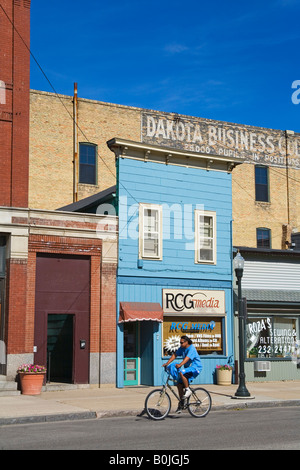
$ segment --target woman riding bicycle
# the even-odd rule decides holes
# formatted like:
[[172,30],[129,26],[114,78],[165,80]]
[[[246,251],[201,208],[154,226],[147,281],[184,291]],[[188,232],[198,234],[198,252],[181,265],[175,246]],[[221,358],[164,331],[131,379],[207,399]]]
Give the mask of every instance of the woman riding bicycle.
[[183,366],[187,366],[179,371],[179,377],[177,380],[177,386],[179,394],[181,400],[178,407],[177,412],[181,412],[184,402],[192,393],[189,387],[189,380],[198,376],[202,369],[202,364],[199,356],[197,351],[190,338],[186,336],[182,336],[180,340],[180,347],[163,366],[166,368],[179,356],[184,358],[180,363],[175,364],[175,368],[179,369]]

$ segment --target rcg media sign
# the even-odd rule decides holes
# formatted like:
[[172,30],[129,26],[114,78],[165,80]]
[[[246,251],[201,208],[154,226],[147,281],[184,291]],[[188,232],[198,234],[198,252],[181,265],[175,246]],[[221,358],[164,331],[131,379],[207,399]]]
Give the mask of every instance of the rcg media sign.
[[184,313],[195,315],[203,314],[224,315],[225,313],[225,291],[203,290],[189,290],[167,289],[163,289],[163,310],[165,314]]

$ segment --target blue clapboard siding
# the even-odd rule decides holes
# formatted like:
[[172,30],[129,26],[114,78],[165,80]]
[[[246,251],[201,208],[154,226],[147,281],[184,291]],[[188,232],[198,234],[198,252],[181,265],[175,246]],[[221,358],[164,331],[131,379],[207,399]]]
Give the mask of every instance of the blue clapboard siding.
[[[224,290],[225,294],[226,310],[224,343],[224,356],[202,356],[203,370],[194,383],[208,384],[215,382],[215,366],[233,361],[232,282],[232,265],[231,260],[232,244],[231,233],[232,211],[231,173],[222,172],[148,162],[125,158],[119,158],[117,162],[119,214],[119,252],[117,286],[117,306],[121,301],[144,302],[159,302],[162,306],[162,288]],[[142,260],[142,267],[138,267],[138,227],[139,203],[163,204],[163,260]],[[195,208],[216,212],[217,230],[217,265],[195,264],[194,239],[179,236],[186,229],[190,235],[194,233],[194,212]],[[161,385],[163,378],[162,365],[167,359],[162,356],[162,325],[153,322],[141,330],[146,339],[152,334],[153,346],[141,347],[143,369],[141,373],[146,384]],[[119,324],[117,330],[117,386],[123,387],[123,325]],[[184,222],[184,214],[189,215]]]
[[[230,260],[231,246],[231,220],[232,216],[231,193],[231,174],[223,172],[212,171],[148,162],[146,163],[130,159],[119,159],[119,235],[120,239],[119,252],[119,275],[164,277],[163,276],[187,277],[195,279],[201,277],[212,279],[231,279],[231,264]],[[170,239],[163,239],[163,257],[162,261],[152,260],[143,260],[143,266],[140,270],[137,265],[138,255],[138,206],[140,202],[164,205],[163,210],[163,234],[170,234]],[[188,237],[194,234],[194,209],[201,208],[208,211],[216,211],[217,219],[217,265],[198,264],[194,263],[194,240]],[[181,232],[183,235],[182,239],[177,239]],[[186,214],[187,220],[183,220]]]

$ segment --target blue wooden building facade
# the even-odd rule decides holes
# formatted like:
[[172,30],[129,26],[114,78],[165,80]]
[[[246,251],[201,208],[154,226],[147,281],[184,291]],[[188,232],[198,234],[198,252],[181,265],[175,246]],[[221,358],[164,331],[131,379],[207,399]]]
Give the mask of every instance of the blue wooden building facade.
[[165,148],[115,138],[107,143],[116,156],[117,176],[116,196],[118,205],[119,234],[117,288],[117,386],[136,385],[159,385],[162,381],[162,367],[178,343],[180,336],[185,334],[191,337],[202,360],[203,370],[194,383],[213,383],[215,379],[216,365],[233,362],[232,232],[232,202],[231,173],[237,162],[225,157],[212,157],[181,151],[169,151]]

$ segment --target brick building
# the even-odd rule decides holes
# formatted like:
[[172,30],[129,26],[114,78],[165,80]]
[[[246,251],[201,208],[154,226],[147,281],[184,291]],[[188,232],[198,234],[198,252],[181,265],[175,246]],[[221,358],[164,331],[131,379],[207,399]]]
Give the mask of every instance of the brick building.
[[[6,375],[9,380],[13,380],[18,366],[23,363],[33,363],[48,364],[48,379],[52,382],[61,382],[94,384],[115,383],[115,343],[114,339],[116,290],[116,254],[117,240],[113,216],[112,225],[104,224],[100,216],[76,214],[19,208],[0,207],[1,267],[0,277],[2,289],[1,296],[1,339],[6,347],[6,357],[1,360],[1,374]],[[64,353],[60,349],[60,340],[70,338],[64,344]]]
[[[245,162],[232,171],[233,197],[233,212],[232,235],[234,245],[278,249],[289,249],[291,240],[299,231],[299,134],[228,123],[141,109],[79,98],[74,88],[74,96],[63,96],[29,89],[30,0],[2,0],[0,14],[1,27],[0,50],[0,144],[2,163],[0,198],[0,373],[12,380],[18,365],[23,362],[48,362],[51,353],[50,375],[56,380],[90,384],[115,383],[116,367],[116,294],[117,234],[115,216],[104,218],[95,214],[76,214],[55,210],[112,187],[116,183],[115,159],[106,142],[114,137],[142,144],[165,150],[165,164],[174,163],[172,150],[184,152],[186,160],[196,153],[205,156],[207,173],[217,169],[218,157]],[[69,345],[62,373],[59,339],[63,336]],[[150,155],[144,152],[144,162]]]
[[[213,159],[214,155],[226,156],[234,155],[238,158],[242,158],[245,163],[233,171],[233,243],[238,246],[263,247],[278,249],[289,249],[292,233],[299,233],[300,217],[300,189],[299,182],[300,152],[299,135],[287,132],[233,124],[165,113],[78,98],[75,92],[73,97],[31,90],[30,95],[30,170],[29,206],[52,210],[97,193],[115,184],[115,164],[113,156],[107,147],[106,142],[115,136],[129,140],[154,143],[168,148],[182,146],[191,150],[195,149],[200,153],[209,152]],[[150,127],[151,137],[147,136],[147,119],[150,115],[150,125],[158,125],[155,129]],[[180,134],[178,140],[174,134],[174,129],[185,130],[185,136]],[[87,157],[88,150],[93,154]],[[76,122],[75,133],[73,118]]]
[[18,207],[28,207],[28,170],[29,164],[28,157],[24,159],[24,154],[28,156],[29,142],[29,83],[30,69],[29,52],[25,45],[30,45],[30,0],[21,0],[17,1],[5,0],[2,3],[1,16],[0,61],[0,79],[1,83],[0,118],[1,178],[6,183],[0,185],[0,200],[2,205]]
[[[115,360],[116,346],[115,342],[117,237],[116,232],[116,218],[58,212],[39,209],[38,204],[28,204],[29,158],[29,74],[30,0],[2,0],[0,12],[1,35],[0,42],[0,148],[2,165],[0,191],[0,388],[7,388],[8,384],[15,379],[17,367],[24,363],[39,363],[48,366],[48,378],[52,381],[87,384],[115,383]],[[52,162],[62,156],[52,148]]]
[[[268,346],[265,353],[261,343],[254,356],[252,349],[256,349],[256,342],[273,340],[275,331],[292,332],[295,338],[299,338],[299,290],[295,285],[299,269],[299,253],[293,252],[291,242],[296,243],[299,235],[300,213],[299,173],[300,165],[300,148],[299,135],[289,131],[282,131],[239,125],[105,103],[73,97],[59,96],[38,91],[31,91],[30,160],[30,198],[45,207],[96,213],[100,199],[112,203],[116,190],[115,158],[109,151],[107,142],[115,136],[126,141],[134,140],[141,151],[149,146],[159,151],[165,148],[165,165],[177,164],[175,153],[182,152],[187,160],[195,158],[195,153],[206,157],[206,179],[216,170],[218,159],[224,157],[245,162],[232,170],[232,235],[233,245],[239,248],[246,258],[246,264],[243,287],[248,300],[248,330],[262,321],[270,325],[267,337],[256,335],[254,347],[247,345],[246,372],[249,380],[266,380],[299,379],[299,370],[291,359],[291,344],[281,350]],[[117,384],[123,384],[122,349],[118,327],[117,358]],[[236,367],[238,363],[238,332],[237,316],[234,316],[233,329],[235,341],[234,355]],[[150,162],[156,151],[144,151],[144,162]],[[53,136],[47,143],[45,153],[40,136]],[[56,155],[60,155],[53,166],[52,150],[49,145],[55,146]],[[276,341],[286,342],[286,337],[281,333],[276,336]],[[128,156],[129,148],[122,148],[124,160]],[[71,115],[66,115],[61,99],[70,111]],[[74,133],[73,118],[78,125],[78,134]],[[91,150],[95,160],[89,160],[87,149]],[[124,257],[122,253],[119,260],[119,268]],[[262,364],[268,366],[268,370],[261,370]],[[183,177],[178,179],[178,188],[183,181]],[[59,175],[55,173],[55,167],[60,168]],[[144,291],[139,301],[146,299]],[[88,173],[91,169],[94,173],[93,178]],[[157,182],[154,178],[152,192]],[[64,127],[68,126],[68,138]],[[78,173],[78,185],[74,184]],[[252,250],[257,250],[254,259]],[[59,178],[65,178],[63,185]],[[139,185],[138,177],[135,186]]]

